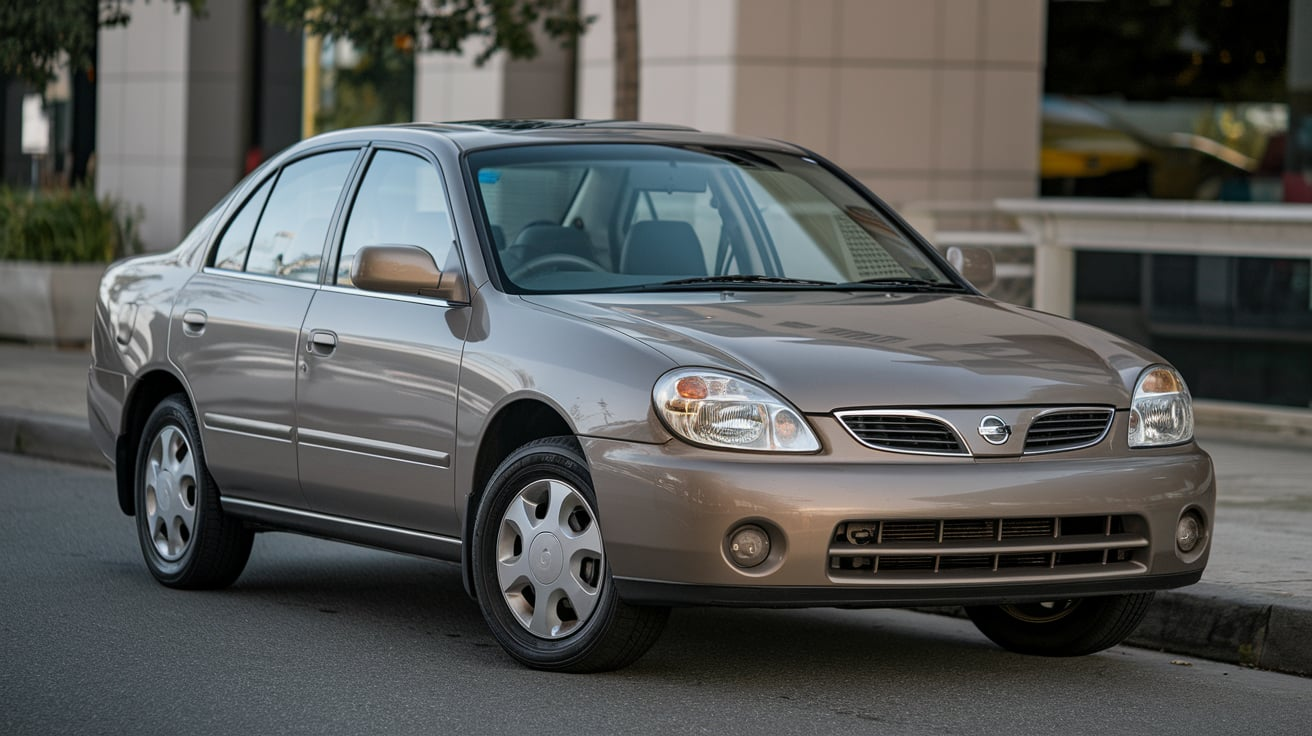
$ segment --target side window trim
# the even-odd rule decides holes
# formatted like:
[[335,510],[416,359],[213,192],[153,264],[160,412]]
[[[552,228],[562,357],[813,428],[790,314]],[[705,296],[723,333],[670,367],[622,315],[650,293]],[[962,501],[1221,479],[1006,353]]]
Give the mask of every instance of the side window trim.
[[[364,141],[351,141],[319,146],[298,152],[295,156],[280,162],[265,175],[257,180],[252,180],[239,197],[235,197],[222,215],[219,225],[214,228],[209,242],[206,246],[206,255],[201,263],[202,267],[225,273],[244,273],[250,256],[249,243],[241,272],[215,268],[214,261],[220,242],[244,206],[259,190],[266,183],[272,183],[273,188],[263,203],[252,232],[252,239],[264,215],[264,211],[282,173],[286,167],[312,156],[339,151],[355,150],[357,154],[340,193],[334,209],[325,243],[326,252],[331,252],[333,242],[338,233],[338,226],[346,193],[357,183],[363,155],[369,150],[371,144]],[[322,283],[325,267],[321,259],[319,279],[316,283]]]
[[[216,235],[210,243],[208,253],[203,262],[205,267],[227,272],[244,273],[250,253],[250,241],[246,245],[246,253],[240,270],[221,268],[215,265],[219,248],[228,232],[244,209],[266,184],[270,185],[270,195],[281,174],[282,165],[272,170],[270,174],[258,180],[244,194],[224,215],[225,219],[215,231]],[[269,196],[266,194],[252,225],[251,240],[268,203]]]
[[336,264],[335,255],[338,251],[341,239],[345,229],[345,222],[366,168],[366,162],[372,158],[373,142],[365,142],[357,145],[357,155],[348,173],[330,219],[328,231],[325,238],[324,249],[321,255],[320,268],[317,283],[321,285],[332,283]]
[[[438,158],[428,148],[399,141],[382,141],[374,140],[365,145],[346,186],[327,241],[329,246],[320,275],[320,283],[326,286],[359,291],[350,287],[336,287],[335,276],[347,226],[369,166],[379,151],[389,151],[414,155],[426,161],[437,173],[447,208],[451,232],[451,248],[459,263],[459,279],[464,282],[468,272],[464,254],[460,246],[461,241],[456,214],[447,177]],[[468,293],[463,287],[459,293]],[[445,264],[437,264],[440,269]]]
[[336,274],[346,231],[352,213],[356,205],[362,186],[364,178],[380,148],[375,142],[371,141],[362,149],[362,155],[348,178],[348,182],[344,192],[346,196],[341,211],[335,214],[332,227],[327,239],[328,249],[320,276],[320,284],[336,287]]

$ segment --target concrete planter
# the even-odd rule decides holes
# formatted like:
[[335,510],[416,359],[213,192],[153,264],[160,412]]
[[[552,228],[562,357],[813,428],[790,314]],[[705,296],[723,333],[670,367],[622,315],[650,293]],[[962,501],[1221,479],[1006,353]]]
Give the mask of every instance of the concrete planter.
[[71,344],[88,343],[90,339],[99,281],[108,264],[100,263],[63,264],[20,261],[0,261],[0,339],[14,339],[37,343]]

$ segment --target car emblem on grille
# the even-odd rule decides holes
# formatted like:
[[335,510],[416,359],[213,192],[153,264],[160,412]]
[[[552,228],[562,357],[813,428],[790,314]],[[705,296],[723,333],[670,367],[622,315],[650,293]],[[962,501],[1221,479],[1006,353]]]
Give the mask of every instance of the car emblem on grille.
[[1011,429],[1001,418],[991,415],[982,419],[978,428],[978,432],[983,439],[993,445],[1001,445],[1007,442],[1011,435]]

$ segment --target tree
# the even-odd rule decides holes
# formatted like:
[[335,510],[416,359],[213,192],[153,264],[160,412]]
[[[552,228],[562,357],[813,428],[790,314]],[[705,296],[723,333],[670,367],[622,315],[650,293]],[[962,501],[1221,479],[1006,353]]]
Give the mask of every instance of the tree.
[[268,0],[264,13],[268,20],[292,28],[303,28],[311,34],[348,39],[359,48],[374,50],[393,45],[413,45],[414,49],[458,53],[466,39],[482,38],[486,45],[474,62],[482,64],[497,52],[504,51],[513,58],[532,58],[539,52],[533,29],[539,24],[548,36],[564,44],[574,43],[591,20],[580,16],[575,0]]
[[[53,76],[60,63],[65,57],[71,69],[80,71],[94,69],[97,33],[102,28],[129,24],[131,0],[9,0],[0,6],[0,74],[16,77],[36,87],[43,87]],[[177,8],[188,7],[197,14],[203,10],[206,0],[171,0]]]
[[[549,38],[568,47],[572,46],[595,18],[581,16],[577,0],[268,0],[264,11],[266,19],[290,28],[303,28],[311,34],[347,39],[358,47],[373,52],[389,46],[458,54],[467,40],[480,38],[484,45],[474,62],[481,65],[500,50],[517,59],[534,58],[538,52],[536,32],[539,27]],[[637,20],[636,0],[614,0],[616,21],[616,76],[615,117],[636,120],[638,92]]]
[[639,92],[639,46],[637,0],[614,0],[615,49],[614,54],[615,79],[614,98],[614,118],[624,120],[636,120],[638,116]]

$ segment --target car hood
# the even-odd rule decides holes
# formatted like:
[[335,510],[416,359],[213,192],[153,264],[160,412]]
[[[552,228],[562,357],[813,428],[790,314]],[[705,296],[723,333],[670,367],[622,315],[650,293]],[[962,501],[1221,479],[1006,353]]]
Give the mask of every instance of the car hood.
[[1095,404],[1128,407],[1130,390],[1142,368],[1161,359],[1135,343],[1080,323],[977,296],[913,293],[742,290],[735,292],[692,292],[645,294],[531,295],[527,301],[600,323],[647,344],[680,365],[713,367],[757,378],[808,413],[823,413],[843,408]]

